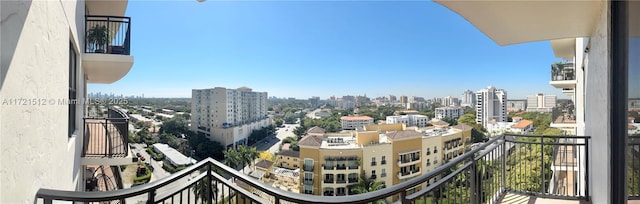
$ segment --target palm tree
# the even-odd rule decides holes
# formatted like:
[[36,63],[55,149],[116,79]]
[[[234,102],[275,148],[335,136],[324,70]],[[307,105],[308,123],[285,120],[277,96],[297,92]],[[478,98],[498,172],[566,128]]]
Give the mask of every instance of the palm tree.
[[249,160],[251,166],[253,166],[255,172],[255,163],[254,161],[260,157],[260,153],[257,151],[256,147],[252,147],[251,149],[250,147],[246,153],[246,156]]
[[223,152],[225,160],[222,162],[226,165],[233,168],[237,168],[242,162],[241,160],[241,156],[239,153],[239,152],[234,149],[229,149]]
[[247,164],[248,166],[251,162],[250,158],[248,156],[249,152],[249,148],[243,145],[242,145],[238,147],[237,151],[239,155],[239,162],[242,166],[242,170],[244,174],[245,172],[245,168]]
[[193,191],[197,200],[199,198],[201,201],[201,203],[208,203],[208,187],[209,187],[213,188],[211,189],[213,193],[213,201],[217,200],[217,196],[218,192],[217,186],[212,183],[209,182],[209,178],[208,177],[204,177],[200,182],[195,185],[194,184]]
[[[365,175],[365,173],[361,173],[358,184],[355,184],[351,189],[351,193],[356,194],[361,194],[371,192],[382,189],[385,185],[383,183]],[[386,201],[384,200],[379,200],[374,203],[386,203]]]

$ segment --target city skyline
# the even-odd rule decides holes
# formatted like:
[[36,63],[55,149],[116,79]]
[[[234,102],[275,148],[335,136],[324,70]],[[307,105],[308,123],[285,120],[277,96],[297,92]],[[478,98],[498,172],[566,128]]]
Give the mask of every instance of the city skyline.
[[[549,85],[551,64],[561,60],[554,56],[549,42],[539,42],[500,47],[461,17],[432,2],[222,2],[212,1],[202,5],[195,2],[143,2],[131,1],[125,15],[136,16],[135,27],[137,32],[132,32],[132,54],[136,60],[130,72],[120,80],[108,85],[90,84],[88,92],[117,92],[124,95],[138,95],[143,92],[146,97],[189,97],[192,89],[245,86],[267,91],[274,96],[306,99],[316,95],[322,97],[363,94],[370,96],[398,95],[419,96],[427,98],[450,96],[458,97],[466,88],[475,91],[489,86],[504,87],[513,98],[521,99],[536,92],[563,96],[562,92]],[[179,20],[163,14],[169,12],[182,16]],[[170,24],[172,29],[161,29]]]

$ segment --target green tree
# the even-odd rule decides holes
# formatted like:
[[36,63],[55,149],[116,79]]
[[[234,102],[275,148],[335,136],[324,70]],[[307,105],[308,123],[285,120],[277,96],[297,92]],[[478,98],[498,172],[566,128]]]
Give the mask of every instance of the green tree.
[[[238,151],[235,150],[237,149],[229,148],[224,152],[224,156],[225,160],[224,159],[223,164],[233,168],[239,168],[240,165],[243,164],[242,158]],[[243,171],[244,173],[244,168]]]
[[299,139],[306,133],[307,129],[303,126],[300,126],[296,127],[293,131],[293,132],[298,138]]
[[185,119],[181,117],[174,117],[165,121],[164,120],[162,127],[161,127],[159,132],[162,133],[167,133],[176,136],[180,136],[181,134],[185,134],[189,131],[187,127],[187,123]]
[[296,119],[296,118],[292,112],[290,111],[289,111],[285,113],[284,118],[283,118],[285,123],[290,124],[291,124],[295,123]]
[[[384,188],[384,184],[383,183],[372,178],[366,176],[364,172],[363,171],[360,175],[358,183],[353,186],[352,186],[350,190],[352,194],[362,194],[379,190]],[[386,201],[384,200],[379,200],[374,203],[386,203]]]
[[[249,148],[243,145],[239,146],[237,151],[240,157],[241,163],[244,165],[249,165],[249,167],[253,166],[255,159],[259,158],[259,153],[256,148],[256,147]],[[243,167],[243,171],[244,173],[244,169]]]
[[209,194],[209,190],[211,187],[211,191],[213,194],[213,201],[217,200],[218,192],[217,186],[210,182],[208,177],[204,177],[203,179],[196,184],[193,188],[193,192],[196,198],[199,198],[201,202],[199,203],[206,203],[208,204],[208,197],[212,195]]
[[[450,124],[450,126],[454,126],[458,124],[457,123],[456,119],[449,117],[445,117],[441,119],[443,120],[441,121],[444,121]],[[475,121],[475,118],[474,119]]]

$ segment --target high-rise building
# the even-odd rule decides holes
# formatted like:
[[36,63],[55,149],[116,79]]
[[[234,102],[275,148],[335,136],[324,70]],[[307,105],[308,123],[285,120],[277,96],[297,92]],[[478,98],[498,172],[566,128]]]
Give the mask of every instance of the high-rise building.
[[394,95],[389,95],[389,101],[392,102],[392,103],[397,101],[397,97]]
[[191,129],[196,132],[202,132],[210,139],[218,142],[229,147],[233,145],[245,144],[248,137],[253,130],[265,127],[271,124],[267,116],[267,92],[254,92],[251,88],[243,87],[236,89],[229,89],[221,87],[216,87],[212,89],[192,89],[191,125]]
[[461,116],[464,115],[464,108],[459,106],[446,106],[444,107],[440,107],[435,109],[435,118],[438,119],[442,119],[447,117],[455,119],[457,119]]
[[476,122],[486,127],[488,122],[492,121],[499,122],[506,122],[507,118],[506,107],[507,95],[506,91],[502,89],[498,89],[490,85],[488,88],[480,90],[476,92],[477,103],[476,108]]
[[552,112],[553,109],[556,105],[557,97],[554,95],[547,95],[540,93],[537,94],[532,96],[527,96],[527,103],[526,112],[545,112],[547,113]]
[[458,98],[456,98],[451,96],[447,96],[442,98],[442,105],[445,106],[455,106],[459,105],[459,103]]
[[476,103],[476,95],[473,91],[469,90],[465,90],[461,96],[461,98],[460,105],[464,107],[475,107]]
[[400,102],[401,104],[406,105],[408,102],[409,104],[409,97],[405,95],[401,95],[403,96],[400,96]]
[[314,106],[314,108],[319,106],[320,104],[319,105],[320,101],[320,97],[314,96],[316,97],[313,97],[309,98],[309,103],[313,108]]
[[527,100],[523,100],[522,99],[518,100],[507,100],[507,112],[516,112],[525,111],[527,107]]
[[[302,161],[302,167],[300,175],[300,193],[328,196],[343,196],[350,195],[349,187],[359,182],[361,174],[382,183],[387,186],[395,185],[424,174],[463,154],[471,143],[471,126],[461,125],[439,129],[435,128],[424,129],[410,128],[403,124],[385,124],[381,125],[365,125],[362,130],[356,132],[334,133],[326,133],[321,136],[308,136],[299,141],[300,151],[299,157]],[[425,188],[428,184],[432,184],[439,178],[434,178],[417,187],[417,189]]]
[[[121,181],[120,174],[114,174],[112,170],[119,166],[133,164],[131,151],[127,142],[129,131],[129,116],[114,106],[124,104],[125,100],[117,100],[112,93],[109,102],[98,104],[108,113],[97,117],[88,117],[95,102],[87,97],[88,87],[91,83],[106,87],[126,76],[131,70],[135,59],[129,52],[137,46],[128,42],[136,30],[130,23],[131,17],[124,16],[128,5],[128,1],[102,1],[66,0],[62,1],[0,1],[1,15],[1,82],[0,94],[2,102],[0,109],[1,160],[0,173],[0,203],[48,203],[35,197],[41,188],[71,191],[94,191],[115,190],[123,187],[111,182],[103,182],[98,186],[97,178]],[[95,35],[101,35],[104,39],[108,36],[119,36],[102,43],[96,42]],[[91,95],[96,98],[108,97],[104,92]]]

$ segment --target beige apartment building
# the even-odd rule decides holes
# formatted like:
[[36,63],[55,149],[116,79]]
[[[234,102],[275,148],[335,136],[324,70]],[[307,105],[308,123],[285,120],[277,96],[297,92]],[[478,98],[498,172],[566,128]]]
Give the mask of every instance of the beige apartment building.
[[387,185],[394,185],[423,174],[452,159],[465,152],[465,147],[469,147],[471,142],[471,127],[466,125],[441,128],[430,127],[426,128],[407,127],[403,124],[381,124],[364,126],[363,130],[344,133],[327,133],[321,136],[308,136],[299,141],[300,151],[300,158],[303,166],[300,178],[302,184],[300,193],[328,196],[345,196],[350,194],[350,186],[357,184],[361,174]]

